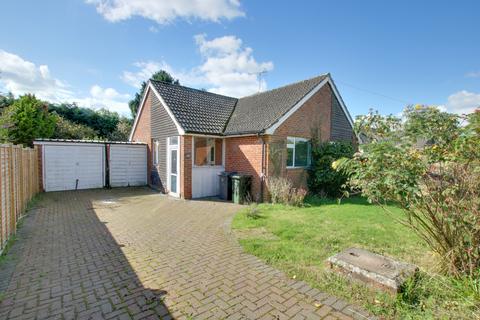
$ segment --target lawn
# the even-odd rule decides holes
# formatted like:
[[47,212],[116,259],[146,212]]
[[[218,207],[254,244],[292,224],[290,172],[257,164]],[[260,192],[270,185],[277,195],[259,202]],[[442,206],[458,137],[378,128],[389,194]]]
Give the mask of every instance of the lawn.
[[[407,228],[397,222],[394,218],[402,218],[402,211],[392,206],[390,207],[391,215],[387,214],[382,208],[369,204],[362,198],[345,199],[340,202],[310,198],[305,207],[299,208],[280,205],[262,204],[257,207],[258,216],[249,214],[253,208],[248,208],[237,214],[233,222],[233,228],[241,244],[247,252],[257,256],[296,279],[303,280],[324,291],[336,295],[365,308],[375,314],[386,318],[433,319],[440,318],[471,319],[478,316],[474,310],[474,306],[478,301],[472,290],[467,289],[466,281],[457,281],[447,277],[442,277],[434,274],[437,261],[435,256],[421,240]],[[325,269],[325,259],[349,247],[360,247],[404,261],[418,265],[422,270],[420,279],[404,294],[397,298],[369,289],[357,283],[352,283]]]

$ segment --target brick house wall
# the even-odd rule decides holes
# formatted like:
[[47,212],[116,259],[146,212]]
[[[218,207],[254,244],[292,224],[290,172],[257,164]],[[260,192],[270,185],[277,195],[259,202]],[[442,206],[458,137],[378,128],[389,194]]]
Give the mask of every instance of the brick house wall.
[[192,136],[182,135],[180,139],[180,182],[180,197],[187,199],[192,199],[192,163],[193,159],[192,150],[192,143],[193,139]]
[[260,201],[261,185],[262,161],[262,138],[258,136],[246,136],[244,137],[238,137],[226,138],[225,147],[225,170],[229,172],[235,171],[239,173],[248,174],[252,175],[252,200],[256,201]]
[[[355,142],[355,137],[347,117],[341,108],[339,103],[329,84],[325,85],[302,106],[279,126],[274,133],[274,135],[268,137],[267,177],[279,175],[288,178],[296,188],[307,188],[308,171],[303,168],[286,168],[287,151],[286,146],[286,138],[289,136],[310,139],[318,139],[322,141],[340,140],[351,141]],[[276,168],[279,164],[275,164],[274,161],[280,163],[280,169]]]
[[148,89],[147,95],[141,112],[138,117],[138,122],[133,133],[132,137],[132,141],[137,142],[142,142],[147,144],[147,160],[148,184],[152,186],[152,179],[151,175],[152,167],[152,148],[151,125],[151,113],[152,97],[152,93],[150,89]]

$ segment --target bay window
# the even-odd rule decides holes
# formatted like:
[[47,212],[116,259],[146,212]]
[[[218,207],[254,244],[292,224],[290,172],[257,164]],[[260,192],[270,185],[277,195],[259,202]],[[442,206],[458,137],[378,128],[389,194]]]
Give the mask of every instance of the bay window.
[[295,137],[287,137],[287,168],[303,167],[307,167],[311,165],[311,143],[308,139]]

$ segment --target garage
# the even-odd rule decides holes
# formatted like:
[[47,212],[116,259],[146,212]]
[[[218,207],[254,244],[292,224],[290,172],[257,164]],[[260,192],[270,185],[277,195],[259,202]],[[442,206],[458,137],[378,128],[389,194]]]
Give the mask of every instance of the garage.
[[40,150],[42,169],[42,181],[43,189],[47,192],[52,191],[75,190],[109,187],[134,186],[147,185],[147,165],[146,144],[123,142],[110,142],[74,140],[37,140],[33,143]]
[[145,145],[121,144],[110,144],[109,160],[109,178],[111,187],[117,187],[140,186],[147,184],[147,171],[146,167],[147,159],[147,154]]

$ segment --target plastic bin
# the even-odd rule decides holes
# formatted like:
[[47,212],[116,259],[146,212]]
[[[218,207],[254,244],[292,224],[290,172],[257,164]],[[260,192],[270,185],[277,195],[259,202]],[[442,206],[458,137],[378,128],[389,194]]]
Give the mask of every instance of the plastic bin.
[[219,186],[220,190],[219,195],[220,199],[225,200],[232,200],[232,183],[231,176],[237,172],[227,172],[223,171],[225,172],[221,172],[218,174],[219,178]]
[[235,174],[231,176],[232,180],[232,194],[233,202],[237,204],[243,204],[252,200],[251,197],[251,184],[252,176],[245,174]]

